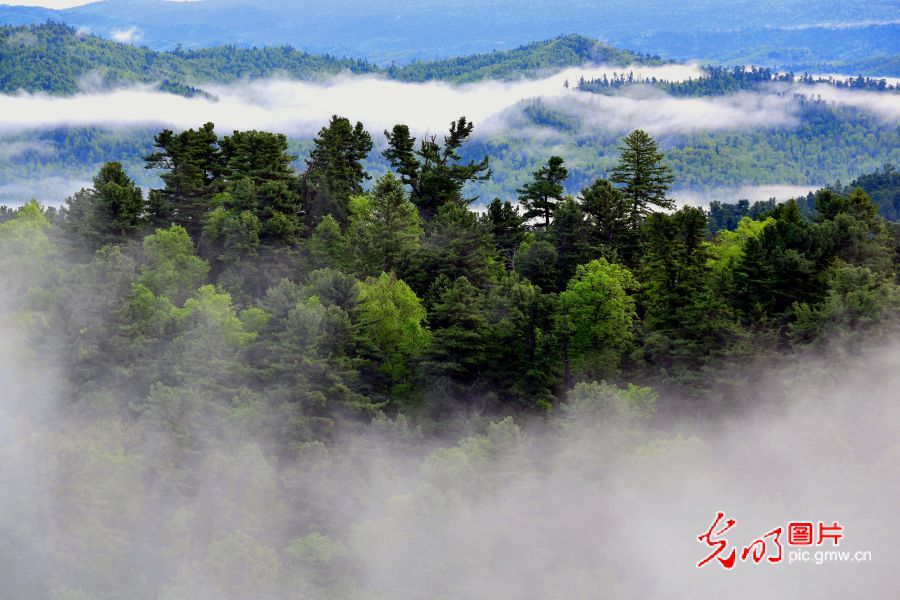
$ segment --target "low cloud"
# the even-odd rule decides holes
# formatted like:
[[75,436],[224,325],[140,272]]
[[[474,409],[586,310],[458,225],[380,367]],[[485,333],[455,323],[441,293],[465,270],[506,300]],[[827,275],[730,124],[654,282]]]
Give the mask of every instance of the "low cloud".
[[823,84],[814,86],[807,91],[808,95],[841,105],[854,106],[876,115],[889,123],[895,124],[900,123],[900,93],[884,93],[859,91],[843,89]]
[[113,29],[110,34],[113,40],[122,43],[133,43],[139,41],[143,38],[143,34],[135,25],[126,29]]
[[783,202],[791,198],[805,197],[810,191],[815,191],[826,185],[796,185],[785,184],[781,185],[747,185],[732,187],[721,187],[705,190],[697,190],[684,188],[672,190],[671,195],[679,205],[689,205],[703,207],[708,207],[710,202],[715,201],[734,203],[741,199],[745,199],[751,202],[764,201],[774,197],[778,202]]
[[565,113],[578,117],[583,127],[597,131],[623,132],[641,128],[655,135],[659,135],[697,131],[736,130],[766,127],[790,127],[797,123],[797,105],[791,95],[756,93],[741,93],[720,97],[688,98],[670,96],[663,93],[645,93],[649,90],[642,90],[643,94],[605,95],[576,92],[569,97],[550,100],[550,105]]
[[[871,111],[889,123],[900,123],[900,99],[896,95],[835,89],[826,85],[803,88],[782,87],[775,91],[700,98],[675,98],[653,89],[641,88],[617,95],[592,94],[562,87],[565,80],[575,83],[582,74],[588,78],[632,69],[592,67],[567,69],[550,77],[506,83],[492,81],[458,86],[444,82],[407,83],[369,76],[342,75],[320,83],[270,79],[227,85],[205,85],[218,99],[189,98],[163,93],[149,85],[106,91],[98,89],[96,76],[83,79],[83,93],[68,98],[26,93],[0,96],[0,132],[59,126],[102,126],[112,128],[152,125],[185,128],[213,120],[223,132],[232,129],[268,129],[296,136],[310,136],[334,113],[363,121],[373,132],[403,121],[417,131],[444,131],[449,121],[463,114],[475,121],[481,133],[505,127],[510,110],[530,99],[543,99],[555,108],[578,116],[583,129],[620,132],[642,127],[656,135],[701,130],[733,130],[762,127],[789,127],[796,122],[797,103],[792,96],[796,91],[820,96],[827,101]],[[635,76],[653,76],[675,80],[697,75],[697,66],[674,65],[634,69]]]
[[59,206],[63,204],[65,199],[80,189],[89,187],[93,185],[88,177],[55,175],[48,177],[19,181],[0,185],[0,205],[19,206],[32,199],[37,199],[45,206]]
[[56,150],[49,144],[39,141],[0,141],[0,160],[6,161],[17,158],[28,152],[37,154],[46,157],[52,156],[56,154]]

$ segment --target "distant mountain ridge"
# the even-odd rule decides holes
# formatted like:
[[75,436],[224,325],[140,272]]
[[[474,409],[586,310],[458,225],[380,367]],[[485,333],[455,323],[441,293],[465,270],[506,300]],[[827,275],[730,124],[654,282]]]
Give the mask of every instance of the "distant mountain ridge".
[[130,83],[162,84],[164,91],[189,96],[204,93],[194,86],[212,82],[219,83],[281,75],[301,80],[313,80],[347,71],[359,74],[372,73],[409,82],[436,80],[467,82],[490,78],[499,79],[534,76],[549,70],[596,62],[618,65],[659,62],[658,58],[648,57],[611,47],[579,35],[570,35],[533,43],[516,49],[431,62],[416,62],[400,67],[382,68],[366,61],[312,54],[289,47],[241,48],[226,46],[186,51],[157,51],[81,33],[69,26],[57,22],[33,26],[0,26],[0,93],[13,93],[19,90],[69,95],[84,89],[87,78],[92,85],[112,86]]
[[0,6],[0,23],[30,25],[53,19],[107,38],[133,41],[158,50],[193,49],[225,45],[241,47],[289,45],[312,53],[363,58],[384,66],[517,48],[526,43],[572,31],[620,47],[677,60],[693,59],[724,64],[754,64],[789,69],[793,67],[847,69],[868,64],[877,70],[860,73],[873,76],[900,75],[881,70],[895,66],[890,57],[900,54],[900,7],[895,0],[871,0],[865,3],[849,3],[836,0],[793,0],[673,2],[669,0],[606,0],[597,3],[580,0],[427,0],[391,0],[390,4],[376,0],[222,0],[169,1],[163,0],[106,0],[64,10],[17,6]]

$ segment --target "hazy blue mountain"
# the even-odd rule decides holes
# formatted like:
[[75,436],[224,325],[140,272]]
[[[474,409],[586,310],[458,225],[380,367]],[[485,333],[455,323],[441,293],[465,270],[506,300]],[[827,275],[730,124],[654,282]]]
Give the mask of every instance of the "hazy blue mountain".
[[297,80],[312,80],[346,71],[357,73],[377,73],[406,82],[436,80],[470,82],[487,79],[503,80],[542,74],[548,71],[592,62],[619,65],[659,61],[606,45],[584,36],[570,35],[532,43],[515,49],[433,61],[415,62],[399,67],[382,68],[365,61],[313,54],[285,46],[250,48],[223,46],[190,50],[159,51],[109,40],[93,35],[80,33],[71,27],[56,22],[29,26],[0,26],[0,93],[13,93],[19,90],[65,95],[73,94],[83,89],[86,76],[90,74],[93,87],[140,83],[160,84],[163,91],[193,97],[204,92],[192,86],[284,75]]
[[665,0],[586,2],[582,0],[538,0],[526,3],[509,0],[439,0],[427,3],[411,0],[396,0],[388,4],[363,0],[309,0],[299,3],[282,0],[201,0],[187,3],[158,0],[108,0],[60,11],[26,7],[0,7],[0,22],[15,24],[39,23],[51,18],[104,36],[140,42],[156,49],[193,48],[225,44],[266,46],[288,44],[304,50],[365,58],[383,64],[512,48],[532,41],[572,32],[598,38],[615,45],[676,58],[700,56],[707,59],[744,61],[754,56],[766,64],[835,65],[897,53],[900,6],[892,0],[876,0],[865,3],[844,3],[833,0],[765,2],[716,0],[676,4]]

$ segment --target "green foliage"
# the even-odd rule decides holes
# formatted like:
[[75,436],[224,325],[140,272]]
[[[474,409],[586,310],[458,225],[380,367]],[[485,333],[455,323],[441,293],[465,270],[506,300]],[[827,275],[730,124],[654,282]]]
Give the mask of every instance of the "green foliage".
[[[696,438],[659,439],[655,410],[744,414],[734,395],[760,363],[778,366],[801,354],[853,353],[863,342],[895,338],[900,306],[896,269],[900,252],[900,228],[885,223],[866,192],[837,185],[792,202],[713,206],[715,233],[702,209],[656,210],[668,197],[661,181],[643,197],[645,211],[634,214],[634,196],[593,173],[579,198],[563,197],[546,223],[528,227],[512,203],[497,198],[481,216],[458,200],[444,202],[424,224],[397,176],[386,174],[368,192],[348,195],[344,223],[328,211],[308,230],[303,194],[283,135],[243,131],[220,139],[203,127],[200,132],[160,134],[164,185],[152,198],[174,198],[169,219],[202,224],[193,237],[182,225],[169,223],[135,243],[144,226],[99,210],[99,206],[133,207],[140,197],[120,167],[110,163],[63,215],[32,202],[0,213],[0,310],[3,398],[24,399],[5,414],[0,459],[9,492],[0,496],[8,540],[0,540],[0,568],[13,597],[177,599],[431,597],[436,580],[450,597],[481,596],[482,587],[450,575],[472,563],[502,566],[508,548],[453,544],[474,513],[494,528],[496,509],[513,499],[524,523],[545,523],[548,511],[566,515],[570,500],[530,494],[540,477],[575,477],[599,497],[610,492],[630,507],[634,495],[616,493],[620,470],[608,456],[626,457],[628,470],[672,465],[709,454]],[[578,597],[615,589],[615,579],[579,571]],[[23,556],[18,545],[46,525],[46,514],[54,515],[53,534]],[[558,596],[561,582],[540,575],[524,595]],[[384,555],[413,569],[398,583],[382,568]],[[531,422],[544,421],[559,438],[533,443]],[[844,370],[815,370],[799,376],[840,378]],[[505,578],[512,598],[524,596],[515,578]],[[543,545],[540,526],[527,549]],[[653,389],[668,390],[664,404]]]
[[26,27],[3,26],[0,30],[0,44],[4,58],[0,72],[0,91],[7,94],[20,90],[58,94],[75,94],[81,89],[83,80],[92,74],[98,75],[103,85],[109,86],[133,83],[160,83],[163,90],[189,97],[206,94],[190,85],[208,82],[226,82],[284,73],[298,79],[307,80],[348,70],[359,73],[374,72],[376,68],[363,62],[309,54],[289,47],[240,48],[233,46],[221,46],[190,51],[160,52],[137,46],[119,43],[81,32],[62,24],[49,23]]
[[56,250],[48,236],[50,225],[37,201],[33,200],[18,208],[13,219],[0,224],[0,271],[3,281],[3,300],[15,304],[23,300],[29,289],[48,283],[55,273],[50,259]]
[[149,202],[153,223],[159,226],[174,224],[184,227],[195,240],[199,238],[204,216],[211,207],[211,201],[220,184],[223,167],[221,156],[216,145],[218,140],[212,123],[207,123],[196,130],[190,129],[176,134],[167,128],[154,137],[154,145],[158,150],[145,157],[147,168],[165,169],[160,177],[165,185],[163,189],[150,191]]
[[417,208],[409,202],[399,180],[390,172],[377,181],[368,195],[350,198],[350,220],[347,231],[347,238],[355,260],[357,272],[363,275],[375,276],[383,272],[397,272],[410,257],[418,251],[423,232]]
[[347,221],[349,197],[363,193],[362,182],[370,177],[364,170],[361,163],[372,149],[372,138],[359,121],[353,126],[348,119],[334,115],[327,126],[323,127],[313,141],[313,148],[306,162],[307,168],[301,183],[306,207],[308,224],[315,226],[324,215],[332,215],[340,224]]
[[462,276],[457,279],[440,295],[431,311],[429,320],[433,334],[433,340],[426,359],[426,369],[434,376],[448,379],[458,388],[463,388],[477,383],[486,367],[486,344],[489,332],[488,324],[482,311],[483,299],[477,288],[470,283],[466,277]]
[[540,288],[548,292],[556,290],[559,277],[557,265],[559,261],[559,255],[553,244],[530,234],[522,243],[516,251],[514,258],[514,264],[515,272]]
[[577,267],[575,275],[560,295],[559,317],[562,334],[569,340],[567,346],[569,358],[577,371],[591,377],[602,377],[614,374],[622,354],[633,338],[635,321],[637,316],[633,294],[638,289],[638,282],[627,268],[601,258]]
[[548,71],[562,67],[579,66],[589,62],[601,64],[622,65],[659,62],[627,51],[623,51],[582,36],[573,34],[523,46],[514,50],[467,56],[426,63],[415,62],[398,68],[394,67],[388,70],[389,75],[403,81],[449,80],[460,83],[491,79],[507,80],[527,76],[538,76]]
[[655,406],[658,396],[652,389],[630,385],[624,390],[603,381],[599,382],[579,382],[568,394],[563,409],[566,421],[573,424],[580,422],[606,423],[610,422],[625,426],[646,423],[655,412]]
[[379,368],[386,377],[390,396],[395,399],[409,396],[415,382],[416,362],[429,345],[430,335],[425,325],[427,312],[414,292],[401,280],[397,280],[395,276],[383,273],[377,278],[370,278],[360,283],[359,310],[358,314],[363,336],[376,351],[381,364]]
[[104,163],[95,179],[93,188],[81,190],[68,199],[59,216],[68,233],[78,238],[87,246],[94,249],[109,243],[123,243],[146,224],[146,208],[142,192],[126,174],[121,164],[117,162]]
[[629,229],[629,207],[625,196],[621,190],[612,186],[608,180],[602,179],[596,179],[590,186],[581,190],[579,201],[583,212],[589,223],[587,244],[597,249],[604,248],[609,252],[614,252],[618,255],[626,251],[633,242],[634,232]]
[[313,269],[332,268],[341,268],[347,260],[347,241],[341,231],[340,226],[335,218],[327,214],[319,223],[307,242],[307,252],[310,265]]
[[873,173],[861,176],[852,182],[848,187],[853,188],[860,188],[870,196],[872,200],[879,208],[880,213],[887,221],[900,221],[900,176],[892,164],[885,164],[882,168],[876,169]]
[[878,334],[878,323],[883,322],[890,313],[896,313],[900,307],[900,288],[894,282],[881,279],[867,267],[843,266],[835,270],[828,283],[828,290],[823,300],[817,304],[798,303],[793,306],[795,321],[791,323],[789,332],[794,343],[834,343],[842,337],[852,337],[854,343]]
[[206,262],[195,255],[193,243],[184,228],[174,225],[167,229],[159,229],[153,234],[144,238],[143,247],[146,261],[141,270],[140,282],[156,294],[165,296],[175,303],[180,304],[195,291],[205,280],[210,267]]
[[658,143],[642,130],[635,130],[623,139],[624,144],[619,162],[610,172],[610,181],[622,185],[623,193],[628,204],[630,229],[635,230],[642,219],[646,218],[655,207],[665,209],[674,208],[674,202],[665,196],[674,178],[671,168],[663,164],[664,155],[660,152]]
[[499,198],[495,198],[487,207],[486,217],[492,233],[497,250],[507,261],[509,267],[512,263],[512,257],[519,245],[525,238],[524,218],[519,214],[518,208],[508,201],[503,202]]
[[578,89],[598,93],[604,93],[636,85],[647,85],[657,87],[674,96],[716,96],[751,90],[761,90],[774,83],[796,83],[804,85],[818,85],[825,84],[843,88],[878,91],[897,90],[896,86],[888,83],[885,79],[871,78],[859,76],[855,78],[815,77],[807,73],[796,76],[792,73],[779,73],[767,67],[744,66],[722,67],[707,64],[701,77],[673,82],[655,78],[641,78],[623,74],[609,78],[605,75],[601,78],[579,82]]
[[419,295],[429,300],[429,290],[439,279],[444,278],[450,282],[465,276],[470,283],[484,289],[503,269],[498,262],[492,236],[487,223],[465,207],[454,204],[447,204],[441,208],[429,226],[418,253],[412,257],[409,265],[402,274],[403,279],[408,282]]
[[419,209],[424,220],[431,220],[445,204],[466,205],[475,199],[464,199],[461,192],[467,183],[488,180],[491,176],[488,155],[478,161],[460,162],[459,150],[471,135],[475,125],[463,116],[451,123],[449,134],[443,138],[443,144],[438,144],[436,136],[425,137],[420,141],[419,148],[415,149],[415,138],[411,136],[407,125],[397,124],[390,132],[384,131],[389,147],[382,153],[400,176],[402,183],[411,187],[411,200]]
[[563,166],[564,162],[560,156],[552,156],[545,165],[533,173],[533,181],[518,190],[520,204],[524,209],[523,219],[528,220],[535,218],[543,218],[543,227],[548,228],[556,206],[561,200],[564,189],[563,185],[568,176],[568,170]]

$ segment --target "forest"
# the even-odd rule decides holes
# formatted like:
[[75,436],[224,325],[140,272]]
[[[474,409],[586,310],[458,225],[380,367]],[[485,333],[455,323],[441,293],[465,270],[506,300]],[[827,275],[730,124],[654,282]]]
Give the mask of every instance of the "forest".
[[625,66],[629,64],[660,64],[659,58],[641,55],[618,49],[579,35],[569,35],[530,44],[511,50],[424,62],[415,61],[404,65],[380,67],[362,60],[312,54],[287,46],[248,47],[222,46],[190,50],[156,51],[80,33],[74,28],[56,22],[31,26],[0,26],[0,93],[13,93],[20,90],[66,95],[73,94],[82,89],[86,75],[99,74],[101,84],[111,87],[134,83],[160,84],[164,91],[190,97],[198,93],[197,85],[279,76],[302,80],[320,79],[343,72],[377,74],[407,82],[441,80],[463,83],[493,78],[502,80],[543,74],[554,68],[577,66],[590,62]]
[[[779,103],[790,122],[781,127],[771,123],[704,127],[704,119],[693,119],[691,127],[655,133],[676,178],[673,194],[749,185],[809,185],[811,189],[836,181],[849,182],[887,164],[900,164],[900,130],[886,117],[864,107],[876,103],[884,106],[897,90],[883,79],[860,77],[844,79],[785,73],[774,69],[708,66],[702,76],[683,81],[645,80],[628,73],[582,82],[559,75],[559,97],[524,98],[481,128],[461,151],[464,160],[477,160],[485,154],[492,156],[492,179],[467,183],[467,192],[482,206],[495,197],[512,197],[551,153],[564,155],[569,172],[564,189],[573,196],[616,164],[619,138],[632,128],[647,127],[639,121],[619,128],[615,119],[603,119],[594,101],[608,101],[611,107],[627,105],[629,94],[645,94],[659,88],[661,98],[698,98],[730,105],[741,100],[735,93],[760,94],[760,101]],[[545,77],[552,70],[600,62],[615,65],[664,65],[658,57],[634,54],[576,35],[563,36],[505,51],[379,67],[365,61],[310,54],[288,47],[242,48],[230,46],[164,52],[106,40],[57,23],[40,25],[0,28],[0,90],[9,94],[27,92],[80,98],[134,84],[156,87],[162,99],[173,93],[213,106],[220,100],[203,87],[232,84],[231,93],[248,80],[275,77],[322,82],[339,73],[366,74],[411,86],[401,93],[417,93],[414,82],[441,81],[449,83],[507,82],[526,77]],[[17,109],[9,105],[10,128],[0,138],[0,203],[20,203],[32,195],[55,205],[88,181],[104,162],[113,159],[121,163],[130,177],[144,189],[161,185],[156,171],[143,169],[142,156],[151,151],[153,134],[173,115],[154,115],[160,125],[138,123],[128,127],[75,120],[28,126],[17,122]],[[309,151],[317,123],[310,123],[309,131],[293,132],[289,139],[289,152],[303,158]],[[384,141],[378,136],[363,167],[377,177],[390,167],[381,153]],[[813,84],[859,96],[866,106],[848,105],[817,97],[822,91]],[[18,95],[3,96],[12,104]],[[302,158],[292,166],[303,170]],[[362,183],[366,190],[375,179]]]
[[[549,477],[556,465],[600,483],[608,473],[595,457],[637,452],[639,474],[665,456],[693,456],[700,443],[693,437],[665,437],[656,418],[745,415],[771,391],[759,380],[809,355],[838,358],[893,339],[898,329],[900,224],[884,220],[872,198],[897,200],[897,173],[889,166],[847,187],[833,186],[789,202],[677,207],[669,194],[676,178],[656,139],[639,129],[620,139],[616,164],[573,194],[564,193],[569,173],[563,156],[547,156],[511,197],[495,199],[476,213],[465,186],[492,178],[493,156],[462,159],[475,125],[462,116],[441,136],[414,137],[403,123],[384,132],[383,159],[391,169],[376,178],[364,166],[376,133],[336,115],[317,133],[299,171],[285,135],[263,131],[217,132],[212,122],[186,131],[160,130],[143,161],[161,183],[145,194],[116,162],[103,163],[90,186],[72,195],[59,210],[34,201],[0,212],[0,301],[2,385],[8,398],[29,398],[9,415],[0,444],[0,467],[19,465],[2,500],[0,569],[8,597],[95,600],[110,598],[419,598],[426,597],[483,598],[488,588],[503,598],[592,597],[598,583],[624,597],[643,597],[628,574],[590,571],[573,555],[565,567],[536,571],[503,578],[503,588],[489,577],[526,568],[504,562],[500,548],[456,545],[453,524],[497,521],[480,510]],[[556,441],[529,447],[529,423],[544,423]],[[520,509],[542,515],[561,499]],[[455,573],[482,572],[486,588]],[[50,514],[46,538],[32,542]]]
[[606,93],[634,85],[648,85],[657,87],[674,96],[713,96],[749,90],[759,90],[772,83],[798,83],[804,85],[824,84],[849,89],[879,91],[896,91],[898,86],[888,83],[886,79],[859,76],[855,77],[813,76],[807,73],[798,76],[793,73],[780,73],[768,67],[747,67],[743,66],[723,67],[708,64],[704,69],[704,77],[675,82],[656,78],[636,77],[631,73],[610,77],[604,76],[599,79],[579,80],[577,89],[599,93]]

